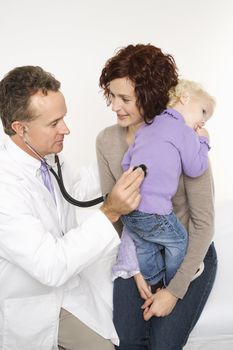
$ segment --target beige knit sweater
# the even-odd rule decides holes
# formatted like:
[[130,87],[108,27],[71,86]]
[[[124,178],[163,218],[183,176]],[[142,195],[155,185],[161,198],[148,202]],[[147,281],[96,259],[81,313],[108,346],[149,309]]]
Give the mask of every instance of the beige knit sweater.
[[[173,278],[170,282],[167,288],[172,294],[179,298],[183,298],[189,286],[191,280],[204,258],[212,239],[214,231],[214,188],[212,175],[210,167],[202,176],[195,178],[190,178],[186,176],[181,176],[177,192],[173,199],[174,210],[178,217],[188,230],[189,236],[189,240],[187,252],[182,264]],[[122,158],[128,147],[126,140],[126,135],[127,129],[117,125],[113,125],[101,131],[97,138],[96,145],[98,165],[100,175],[101,187],[103,194],[109,193],[116,181],[122,173],[121,164]],[[120,231],[120,223],[116,228]]]

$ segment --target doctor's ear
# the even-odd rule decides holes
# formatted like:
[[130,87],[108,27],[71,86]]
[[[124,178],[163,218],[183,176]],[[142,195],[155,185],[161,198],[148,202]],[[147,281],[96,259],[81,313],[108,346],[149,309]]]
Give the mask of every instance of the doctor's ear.
[[15,131],[14,132],[21,137],[23,137],[25,132],[26,132],[26,126],[19,121],[15,121],[11,124],[11,128]]

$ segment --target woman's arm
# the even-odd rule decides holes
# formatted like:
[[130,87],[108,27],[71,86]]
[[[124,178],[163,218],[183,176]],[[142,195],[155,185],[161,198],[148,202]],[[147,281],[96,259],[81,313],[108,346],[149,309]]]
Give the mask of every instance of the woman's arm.
[[[96,151],[99,171],[102,193],[106,193],[110,192],[117,179],[120,175],[122,171],[121,164],[122,157],[127,150],[128,146],[126,142],[126,132],[125,128],[121,128],[117,125],[101,130],[96,141]],[[135,272],[134,278],[141,296],[145,299],[151,295],[150,289],[140,273],[138,272],[139,268],[135,246],[131,238],[126,232],[122,237],[123,239],[123,244],[121,243],[119,251],[118,259],[113,270],[113,274],[118,275],[119,271],[125,270],[126,265],[131,268],[126,270]],[[121,236],[123,226],[120,220],[113,225]]]
[[107,155],[108,139],[106,141],[106,145],[105,142],[105,130],[104,130],[100,132],[101,133],[97,136],[96,143],[96,151],[98,167],[100,178],[100,182],[102,194],[106,194],[110,192],[115,184],[116,183],[116,179],[112,173],[110,169],[108,157]]
[[[98,168],[100,181],[101,191],[103,195],[110,193],[117,180],[120,176],[122,174],[122,170],[120,164],[122,153],[119,153],[117,145],[115,144],[117,139],[117,135],[115,135],[115,128],[107,128],[102,130],[97,137],[96,142],[96,151]],[[121,220],[119,220],[113,224],[115,228],[119,235],[121,235],[122,229],[122,225]],[[110,166],[110,161],[113,168],[112,170]]]
[[181,265],[173,279],[170,282],[167,288],[174,296],[182,299],[185,294],[192,279],[198,269],[200,264],[203,260],[212,240],[214,232],[214,184],[210,164],[209,167],[203,175],[195,179],[184,176],[183,181],[180,186],[179,191],[174,199],[174,209],[177,215],[186,226],[189,234],[189,239],[187,253]]
[[179,298],[182,299],[186,293],[193,277],[204,258],[212,240],[214,231],[214,187],[211,169],[209,164],[209,167],[203,175],[194,179],[187,177],[181,177],[179,187],[173,203],[175,212],[179,218],[187,228],[189,233],[189,240],[187,253],[180,267],[175,275],[166,288],[160,290],[146,301],[142,307],[144,310],[144,319],[148,320],[153,316],[162,317],[171,313]]

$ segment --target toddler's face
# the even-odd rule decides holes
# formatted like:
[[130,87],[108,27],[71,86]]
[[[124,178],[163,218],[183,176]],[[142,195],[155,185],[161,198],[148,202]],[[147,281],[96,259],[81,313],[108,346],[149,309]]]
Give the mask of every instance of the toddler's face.
[[190,96],[190,99],[186,105],[185,111],[183,115],[186,124],[195,130],[204,126],[208,119],[212,116],[214,107],[212,102],[207,97],[203,95],[198,95],[200,96]]

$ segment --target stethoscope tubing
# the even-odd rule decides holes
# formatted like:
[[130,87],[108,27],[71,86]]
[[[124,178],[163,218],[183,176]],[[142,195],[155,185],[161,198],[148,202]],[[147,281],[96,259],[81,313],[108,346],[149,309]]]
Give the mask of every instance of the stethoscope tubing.
[[105,200],[106,196],[101,196],[97,198],[87,201],[80,201],[70,196],[66,190],[65,186],[64,185],[63,178],[59,158],[56,154],[55,156],[55,161],[57,165],[57,171],[58,173],[55,172],[53,168],[46,163],[49,168],[50,172],[52,173],[55,178],[57,182],[61,192],[65,200],[69,202],[71,204],[75,206],[81,207],[85,208],[94,206],[98,204],[99,204]]
[[55,154],[55,162],[57,165],[57,169],[58,173],[56,173],[52,167],[47,163],[46,159],[42,157],[30,143],[26,140],[25,136],[26,130],[24,130],[24,132],[23,139],[27,147],[45,164],[48,168],[55,178],[57,182],[61,192],[65,200],[72,204],[72,205],[85,208],[94,206],[103,202],[107,197],[107,193],[105,196],[101,196],[97,198],[87,201],[79,201],[69,195],[64,185],[62,173],[59,158],[57,154]]

